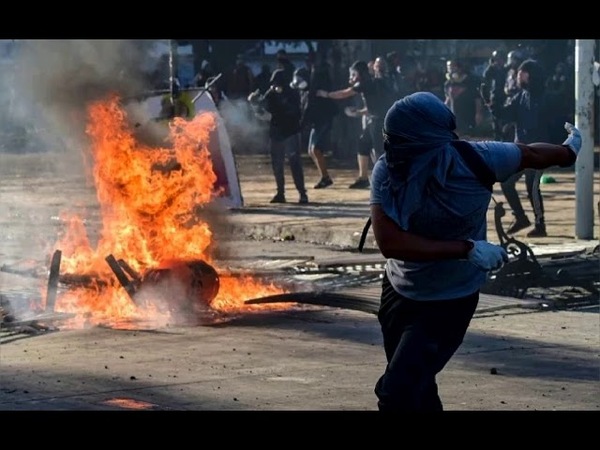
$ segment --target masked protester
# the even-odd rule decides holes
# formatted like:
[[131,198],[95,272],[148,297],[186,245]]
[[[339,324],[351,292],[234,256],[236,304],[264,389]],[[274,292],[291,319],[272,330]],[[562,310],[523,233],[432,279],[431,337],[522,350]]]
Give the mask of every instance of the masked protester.
[[288,159],[294,184],[299,194],[299,203],[304,204],[308,203],[301,157],[301,139],[300,130],[301,110],[299,93],[290,86],[290,80],[283,69],[278,69],[273,72],[270,82],[270,87],[263,95],[257,90],[248,96],[248,100],[258,118],[269,121],[269,134],[271,161],[277,189],[276,195],[271,199],[271,203],[286,203],[285,190],[285,160]]
[[[375,387],[379,411],[443,411],[436,378],[460,346],[478,304],[480,288],[485,281],[489,271],[500,268],[508,259],[505,249],[488,241],[486,218],[494,180],[501,181],[526,168],[541,169],[555,165],[568,166],[573,164],[581,147],[581,134],[570,124],[564,124],[569,135],[562,145],[538,142],[527,144],[491,141],[487,142],[457,140],[455,116],[434,93],[416,92],[394,103],[385,116],[383,129],[385,150],[373,169],[370,202],[371,220],[376,242],[386,261],[378,317],[381,327],[387,364]],[[492,180],[487,186],[482,180]]]

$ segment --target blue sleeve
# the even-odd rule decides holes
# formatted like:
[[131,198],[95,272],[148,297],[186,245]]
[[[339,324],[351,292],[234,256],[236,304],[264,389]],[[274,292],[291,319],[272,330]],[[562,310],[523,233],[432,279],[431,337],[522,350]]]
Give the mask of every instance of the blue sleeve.
[[381,204],[381,186],[383,182],[387,179],[387,167],[385,163],[386,162],[382,160],[381,156],[376,162],[372,170],[371,176],[370,201],[370,205],[377,204]]
[[502,182],[518,171],[521,163],[521,151],[515,143],[490,141],[483,141],[473,143],[480,152],[488,165],[494,172],[498,181]]

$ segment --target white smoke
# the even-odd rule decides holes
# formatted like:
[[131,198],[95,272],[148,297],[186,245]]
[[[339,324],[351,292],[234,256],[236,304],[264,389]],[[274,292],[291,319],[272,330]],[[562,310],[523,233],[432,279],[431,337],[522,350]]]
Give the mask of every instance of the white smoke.
[[123,96],[132,95],[144,89],[146,81],[143,69],[151,41],[115,40],[20,40],[14,66],[14,79],[13,88],[17,95],[16,106],[13,101],[13,117],[24,124],[29,129],[37,130],[39,135],[33,137],[41,140],[40,144],[49,147],[60,145],[68,148],[81,146],[83,142],[86,120],[85,109],[89,102],[106,96],[110,93],[117,93]]

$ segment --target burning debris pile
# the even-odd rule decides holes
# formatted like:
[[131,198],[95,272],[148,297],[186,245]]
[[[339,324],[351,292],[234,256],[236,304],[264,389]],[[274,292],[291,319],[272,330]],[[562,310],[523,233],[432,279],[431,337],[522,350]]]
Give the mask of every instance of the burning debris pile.
[[[62,328],[80,328],[88,326],[134,327],[138,324],[149,324],[154,327],[182,323],[213,321],[227,315],[266,309],[289,309],[289,305],[248,305],[244,303],[248,299],[283,293],[284,289],[246,275],[232,274],[216,266],[211,254],[215,243],[207,216],[218,193],[214,187],[216,179],[208,148],[209,135],[215,126],[215,117],[209,113],[199,113],[191,120],[176,118],[164,125],[168,130],[168,139],[163,146],[151,146],[136,138],[136,120],[130,118],[118,95],[111,96],[88,104],[86,133],[90,144],[84,149],[87,172],[94,185],[102,220],[96,235],[89,237],[86,217],[66,212],[61,215],[64,231],[54,246],[45,293],[41,300],[40,311],[69,314]],[[158,166],[169,170],[156,170]]]

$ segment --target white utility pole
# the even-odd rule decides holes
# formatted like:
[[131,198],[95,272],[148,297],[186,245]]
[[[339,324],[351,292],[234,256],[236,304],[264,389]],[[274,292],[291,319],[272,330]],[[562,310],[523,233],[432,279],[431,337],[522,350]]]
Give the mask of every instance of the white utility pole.
[[576,186],[576,238],[589,240],[593,239],[594,223],[593,186],[594,166],[594,113],[594,86],[592,82],[592,75],[594,66],[595,46],[595,40],[585,39],[577,39],[575,46],[575,125],[581,132],[583,144],[575,164]]

